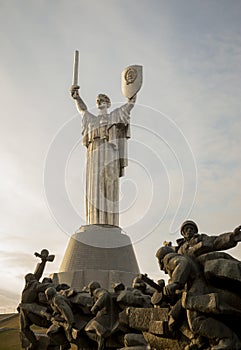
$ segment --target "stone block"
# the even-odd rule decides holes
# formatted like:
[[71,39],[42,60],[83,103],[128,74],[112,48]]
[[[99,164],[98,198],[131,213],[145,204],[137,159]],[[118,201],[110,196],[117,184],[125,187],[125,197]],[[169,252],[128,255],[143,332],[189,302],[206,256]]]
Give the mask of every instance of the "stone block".
[[149,349],[148,346],[144,345],[144,346],[142,345],[138,345],[140,346],[130,346],[124,347],[118,350],[145,350]]
[[147,342],[152,348],[170,350],[183,350],[188,343],[189,342],[177,339],[163,338],[159,336],[152,334],[148,332],[144,332],[143,334],[145,339]]
[[129,333],[124,336],[124,345],[129,347],[132,346],[146,346],[147,344],[147,343],[143,335],[144,334]]
[[219,259],[207,261],[204,266],[204,272],[206,277],[211,280],[215,279],[215,282],[219,282],[220,284],[222,281],[224,287],[227,285],[241,286],[241,265],[240,261],[230,259],[223,259],[219,258]]
[[166,321],[150,321],[149,328],[149,332],[153,334],[160,335],[164,336],[168,334],[168,322]]
[[168,319],[168,311],[170,311],[166,308],[134,308],[130,307],[129,309],[128,307],[129,325],[130,327],[141,331],[147,331],[149,330],[149,326],[151,321],[167,321]]

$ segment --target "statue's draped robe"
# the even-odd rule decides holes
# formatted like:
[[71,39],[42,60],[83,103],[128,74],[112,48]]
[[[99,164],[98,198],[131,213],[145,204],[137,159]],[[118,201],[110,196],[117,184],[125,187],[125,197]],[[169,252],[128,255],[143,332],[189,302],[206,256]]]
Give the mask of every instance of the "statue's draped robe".
[[119,177],[123,176],[124,172],[124,167],[126,167],[128,162],[127,155],[127,140],[130,136],[129,124],[130,116],[130,112],[134,104],[128,103],[116,109],[109,114],[96,116],[87,111],[83,111],[82,127],[83,145],[87,147],[86,182],[86,218],[87,224],[106,224],[119,226]]

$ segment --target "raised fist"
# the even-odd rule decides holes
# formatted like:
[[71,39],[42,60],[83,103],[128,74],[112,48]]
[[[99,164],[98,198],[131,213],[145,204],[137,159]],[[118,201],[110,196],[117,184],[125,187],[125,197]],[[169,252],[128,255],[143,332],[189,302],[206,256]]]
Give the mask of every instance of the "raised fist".
[[135,95],[127,100],[129,101],[127,102],[135,103],[136,101],[136,95]]
[[236,227],[233,232],[233,236],[235,241],[237,242],[241,241],[241,225],[237,227]]
[[75,99],[79,96],[79,95],[78,91],[80,87],[77,85],[72,85],[70,89],[70,93],[72,98]]

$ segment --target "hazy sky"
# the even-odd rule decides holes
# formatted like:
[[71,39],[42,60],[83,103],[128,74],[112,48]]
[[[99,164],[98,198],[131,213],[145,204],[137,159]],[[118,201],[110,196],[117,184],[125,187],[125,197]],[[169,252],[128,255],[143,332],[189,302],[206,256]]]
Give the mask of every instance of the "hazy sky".
[[[46,248],[56,256],[55,262],[48,266],[46,273],[57,272],[70,237],[84,223],[84,180],[85,150],[80,144],[81,120],[69,95],[71,82],[74,49],[80,52],[79,82],[81,95],[89,108],[95,110],[95,98],[100,91],[108,94],[112,101],[112,108],[125,102],[121,89],[121,72],[127,66],[133,64],[143,64],[144,81],[131,117],[132,123],[132,137],[129,143],[130,162],[121,186],[121,227],[132,239],[141,271],[156,279],[164,276],[158,269],[155,253],[164,240],[174,241],[180,236],[178,228],[183,220],[190,217],[197,222],[201,232],[215,234],[232,230],[241,223],[241,162],[240,158],[241,140],[240,134],[241,126],[240,98],[241,94],[241,2],[237,0],[228,1],[220,0],[151,0],[53,1],[2,0],[0,4],[1,72],[0,86],[1,94],[1,205],[1,266],[0,311],[14,306],[19,298],[24,282],[23,278],[26,273],[33,272],[37,259],[33,256],[34,252]],[[241,257],[241,252],[239,246],[232,251],[236,257]]]

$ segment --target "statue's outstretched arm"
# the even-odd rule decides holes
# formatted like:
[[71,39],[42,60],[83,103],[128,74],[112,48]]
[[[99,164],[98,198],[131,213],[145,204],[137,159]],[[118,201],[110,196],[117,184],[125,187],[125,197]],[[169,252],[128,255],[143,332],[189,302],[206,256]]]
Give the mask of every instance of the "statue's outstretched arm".
[[41,263],[38,263],[36,267],[34,272],[35,278],[39,281],[40,278],[42,277],[45,267],[47,261],[50,262],[52,262],[54,260],[55,256],[53,255],[49,255],[49,251],[47,249],[43,249],[40,254],[36,252],[33,254],[37,257],[41,258]]
[[43,274],[46,264],[46,260],[42,260],[41,263],[38,263],[35,269],[34,274],[36,278],[37,281],[39,281]]
[[130,98],[128,98],[128,103],[132,103],[134,105],[135,104],[137,95],[136,94]]
[[87,106],[86,105],[82,99],[79,95],[79,86],[73,85],[72,85],[70,90],[71,96],[74,99],[76,104],[77,110],[81,113],[87,110]]
[[129,114],[130,112],[133,108],[135,104],[137,95],[132,96],[134,97],[128,98],[128,102],[127,107]]

